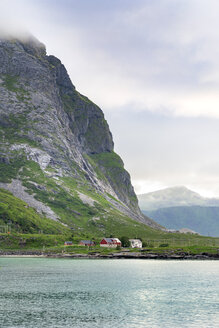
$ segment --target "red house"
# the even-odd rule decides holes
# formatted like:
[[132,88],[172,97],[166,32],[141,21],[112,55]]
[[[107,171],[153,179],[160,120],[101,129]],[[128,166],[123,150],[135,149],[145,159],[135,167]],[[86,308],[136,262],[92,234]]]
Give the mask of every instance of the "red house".
[[100,246],[103,247],[109,247],[116,248],[118,246],[122,247],[121,246],[121,241],[117,238],[103,238],[100,243]]

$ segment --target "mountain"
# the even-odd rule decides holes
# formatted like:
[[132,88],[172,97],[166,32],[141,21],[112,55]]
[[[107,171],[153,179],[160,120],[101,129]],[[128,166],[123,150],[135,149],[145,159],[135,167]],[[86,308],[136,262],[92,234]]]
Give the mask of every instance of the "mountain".
[[[47,55],[45,46],[33,37],[29,36],[23,39],[10,38],[0,39],[0,189],[7,190],[15,197],[26,204],[21,206],[31,207],[43,218],[47,218],[59,223],[77,233],[92,233],[102,234],[109,233],[122,226],[126,229],[134,229],[144,230],[148,226],[159,228],[157,224],[142,214],[138,206],[138,201],[131,183],[129,174],[124,168],[123,160],[114,152],[114,146],[112,136],[102,110],[90,100],[78,92],[72,83],[64,66],[56,57]],[[0,215],[5,218],[6,214],[0,210]]]
[[142,210],[148,211],[155,210],[161,208],[173,207],[180,206],[219,206],[219,199],[213,198],[205,198],[183,186],[179,186],[177,187],[173,187],[160,190],[144,194],[138,195],[139,205]]
[[145,211],[145,213],[155,220],[155,221],[168,229],[180,230],[185,227],[194,231],[202,235],[206,236],[219,237],[219,207],[215,207],[213,206],[209,207],[199,206],[179,206],[175,207],[162,208],[152,211]]
[[186,187],[181,186],[179,187],[173,187],[141,195],[138,195],[139,203],[140,207],[145,214],[149,216],[158,223],[168,229],[179,230],[186,228],[194,231],[202,235],[215,237],[219,235],[219,199],[213,198],[204,198],[197,193],[186,188]]

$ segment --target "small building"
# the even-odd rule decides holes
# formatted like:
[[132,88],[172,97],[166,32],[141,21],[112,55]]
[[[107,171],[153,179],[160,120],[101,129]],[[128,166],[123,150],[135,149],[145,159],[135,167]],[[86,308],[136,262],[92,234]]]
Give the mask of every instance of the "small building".
[[96,244],[91,240],[81,240],[79,244],[79,245],[84,246],[90,246],[88,247],[93,246]]
[[142,241],[139,239],[129,239],[130,243],[130,247],[133,248],[142,248]]
[[103,238],[100,243],[100,246],[103,247],[110,247],[115,248],[118,247],[116,246],[121,247],[121,241],[117,238]]
[[65,241],[64,245],[67,246],[72,246],[73,245],[72,241]]

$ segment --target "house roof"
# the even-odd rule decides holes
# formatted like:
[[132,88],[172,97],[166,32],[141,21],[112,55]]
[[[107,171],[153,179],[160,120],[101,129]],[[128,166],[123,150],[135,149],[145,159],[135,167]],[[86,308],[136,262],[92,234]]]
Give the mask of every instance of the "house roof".
[[118,242],[116,243],[120,242],[118,243],[122,242],[117,238],[103,238],[103,240],[104,240],[108,243],[109,243]]
[[102,238],[108,243],[112,243],[113,242],[112,238]]
[[117,238],[112,238],[112,240],[118,242],[122,242]]
[[139,239],[129,239],[130,242],[143,242]]
[[91,240],[82,240],[79,242],[86,244],[90,244],[94,242]]

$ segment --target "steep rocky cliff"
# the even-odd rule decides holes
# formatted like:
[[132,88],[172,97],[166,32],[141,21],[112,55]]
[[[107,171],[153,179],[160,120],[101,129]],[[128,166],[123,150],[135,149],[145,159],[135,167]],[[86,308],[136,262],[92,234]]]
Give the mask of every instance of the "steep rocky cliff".
[[155,223],[143,215],[139,209],[137,199],[130,181],[130,177],[123,164],[122,160],[113,150],[113,143],[112,136],[102,110],[86,97],[80,94],[73,85],[63,64],[55,56],[47,56],[45,46],[34,38],[30,37],[23,40],[13,39],[0,39],[0,187],[9,190],[17,197],[25,201],[43,215],[66,224],[75,230],[97,228],[103,231],[109,223],[119,219],[130,218],[156,227]]

